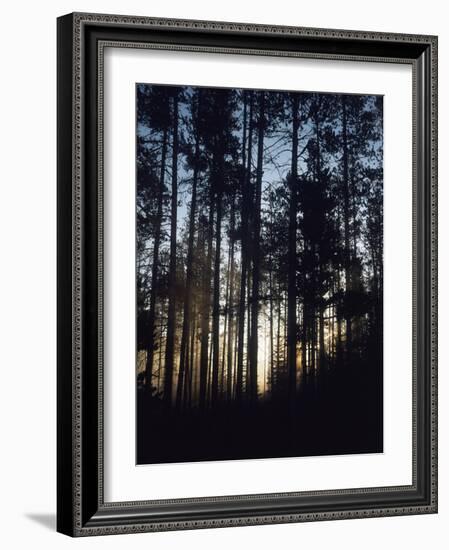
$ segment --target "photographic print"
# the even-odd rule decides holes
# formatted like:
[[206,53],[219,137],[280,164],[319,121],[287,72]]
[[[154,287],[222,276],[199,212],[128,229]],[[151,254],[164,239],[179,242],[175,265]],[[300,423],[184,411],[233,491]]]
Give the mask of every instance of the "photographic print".
[[136,322],[137,464],[328,455],[383,452],[383,97],[374,95],[141,84],[136,84]]

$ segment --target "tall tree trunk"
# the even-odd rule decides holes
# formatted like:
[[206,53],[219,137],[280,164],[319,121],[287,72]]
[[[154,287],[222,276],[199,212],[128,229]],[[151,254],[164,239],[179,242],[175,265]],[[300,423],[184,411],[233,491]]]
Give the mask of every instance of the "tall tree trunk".
[[260,266],[260,237],[261,215],[262,178],[263,174],[263,154],[265,123],[265,92],[259,92],[258,148],[257,153],[255,200],[253,211],[254,220],[253,225],[253,244],[252,242],[253,256],[252,287],[251,322],[251,334],[249,354],[250,354],[250,399],[254,401],[257,399],[258,347],[258,324],[259,302]]
[[231,203],[230,224],[230,271],[229,276],[230,280],[229,289],[228,318],[228,333],[227,356],[227,364],[226,387],[227,398],[229,401],[232,397],[232,382],[233,360],[233,344],[234,322],[234,289],[235,267],[234,253],[235,243],[234,237],[235,229],[235,196],[234,196]]
[[[287,369],[288,362],[288,349],[287,351],[288,334],[288,290],[286,294],[285,292],[284,307],[283,316],[284,320],[283,335],[283,364],[284,368]],[[286,382],[288,385],[288,375]],[[284,375],[286,373],[288,374],[286,369]],[[288,386],[287,389],[288,391]]]
[[209,342],[210,320],[210,304],[212,262],[213,227],[214,217],[214,208],[215,202],[211,191],[210,196],[209,217],[207,227],[207,248],[205,260],[205,266],[202,279],[202,302],[201,325],[200,348],[200,381],[199,402],[200,408],[205,408],[207,400]]
[[252,136],[253,128],[253,102],[252,93],[250,93],[249,121],[247,167],[246,164],[246,140],[247,118],[247,97],[246,92],[244,98],[243,144],[242,153],[242,164],[243,168],[242,181],[242,198],[241,221],[241,267],[240,290],[238,316],[238,344],[237,361],[236,384],[236,399],[241,400],[243,393],[243,371],[244,357],[245,335],[246,289],[249,251],[248,248],[248,241],[249,193],[249,189],[251,185]]
[[294,401],[296,392],[296,269],[297,265],[296,254],[297,226],[296,218],[297,210],[298,151],[299,109],[299,101],[298,94],[293,93],[291,98],[292,116],[292,155],[291,164],[290,187],[289,221],[288,234],[288,297],[287,344],[287,358],[288,380],[289,396],[291,404]]
[[[278,279],[278,306],[277,310],[278,314],[277,321],[277,338],[276,361],[276,374],[278,374],[281,364],[281,325],[282,301],[281,288],[280,279]],[[277,386],[277,378],[274,385]]]
[[155,334],[155,325],[156,303],[158,283],[159,255],[161,236],[161,231],[163,211],[163,197],[165,181],[166,158],[168,135],[167,129],[164,129],[162,141],[161,167],[160,171],[159,186],[157,200],[157,210],[155,234],[153,252],[152,275],[150,297],[150,306],[148,320],[148,338],[146,362],[146,386],[151,393],[152,385],[153,368],[155,345],[154,346]]
[[[323,263],[323,257],[321,247],[323,243],[321,237],[319,242],[318,265],[319,278],[318,289],[318,314],[319,346],[319,368],[324,367],[326,359],[324,340],[324,298],[325,290],[323,287]],[[319,115],[322,101],[318,100],[317,111],[315,115],[315,124],[317,148],[316,157],[316,182],[320,189],[323,187],[321,164],[321,151]]]
[[272,261],[272,257],[270,262],[269,281],[269,309],[270,315],[269,324],[270,346],[270,388],[272,394],[273,392],[274,368],[274,315],[273,292],[274,292],[273,285],[273,275],[271,265]]
[[[311,327],[311,366],[312,374],[315,375],[317,366],[316,362],[317,340],[317,330],[316,299],[317,293],[316,276],[315,269],[313,269],[311,276],[311,290],[310,314],[309,318]],[[316,258],[317,255],[316,244],[312,242],[312,257]]]
[[[238,327],[237,323],[238,321],[237,316],[235,316],[234,323],[234,334],[233,355],[233,359],[232,380],[231,399],[235,399],[236,377],[236,371],[238,351]],[[239,296],[239,288],[235,293],[235,297]],[[237,309],[237,303],[236,306]]]
[[[342,328],[341,309],[339,304],[335,304],[335,311],[337,327],[336,348],[336,360],[337,364],[341,364],[343,348],[342,347]],[[341,273],[340,266],[338,266],[336,272],[336,292],[340,294],[341,292]],[[340,233],[341,223],[341,213],[340,206],[341,205],[337,204],[337,224],[338,230]],[[340,239],[339,241],[337,247],[341,246]]]
[[[347,117],[347,99],[345,95],[342,96],[342,123],[343,145],[343,171],[344,219],[344,255],[345,283],[346,293],[352,290],[351,269],[350,233],[349,220],[350,216],[349,199],[349,161],[348,140]],[[352,348],[352,326],[350,313],[345,307],[346,335],[346,354],[349,359]]]
[[301,368],[304,375],[308,374],[307,373],[307,340],[308,322],[307,324],[308,315],[306,302],[305,299],[303,303],[302,316],[302,323],[301,346]]
[[216,219],[216,242],[215,249],[214,272],[213,310],[213,326],[212,330],[213,352],[212,377],[211,399],[213,404],[217,401],[218,393],[219,367],[220,351],[220,342],[219,338],[220,320],[220,268],[221,246],[222,201],[222,195],[219,189],[216,194],[216,208],[217,212]]
[[[193,322],[191,327],[190,336],[190,350],[188,355],[189,361],[186,365],[186,381],[184,385],[184,403],[188,403],[190,408],[192,401],[192,390],[194,369],[195,351],[195,322]],[[192,318],[195,319],[195,307],[193,307]]]
[[[196,205],[197,201],[197,187],[199,168],[199,131],[197,126],[196,134],[195,155],[192,189],[192,195],[190,207],[188,248],[187,255],[186,280],[184,301],[183,324],[181,340],[179,370],[176,405],[181,406],[184,376],[188,361],[187,353],[191,321],[192,290],[193,280],[193,248],[195,233]],[[199,103],[200,99],[198,98],[197,118],[199,115]]]
[[212,368],[213,348],[213,344],[211,341],[210,350],[210,351],[208,355],[208,370],[207,389],[206,393],[207,397],[207,399],[211,404],[211,399],[212,377]]
[[[342,325],[340,312],[338,307],[336,308],[337,326],[337,333],[336,356],[337,364],[341,364],[342,354]],[[339,293],[341,286],[341,282],[340,271],[338,268],[337,273],[337,290]]]
[[230,253],[231,243],[229,240],[228,255],[228,263],[226,271],[225,305],[224,308],[224,323],[222,345],[221,355],[220,376],[220,387],[219,392],[221,398],[225,391],[225,383],[224,385],[227,358],[228,344],[229,320],[229,300],[230,278]]
[[[351,287],[353,292],[361,292],[363,287],[361,268],[361,263],[358,258],[357,245],[359,239],[357,223],[357,208],[356,204],[357,198],[357,191],[354,172],[355,170],[354,163],[351,163],[350,176],[349,174],[350,204],[351,202],[350,210],[352,234],[351,257]],[[361,320],[360,316],[354,316],[352,319],[352,351],[354,351],[354,346],[360,343],[361,333]]]
[[162,343],[164,335],[164,326],[162,318],[159,324],[159,345],[158,360],[157,383],[157,391],[159,394],[161,390],[162,374],[162,366],[163,362],[162,353]]
[[[248,240],[249,244],[248,251],[248,260],[247,279],[246,288],[247,286],[246,301],[247,306],[246,313],[247,318],[246,329],[246,372],[245,370],[246,378],[246,395],[249,399],[251,388],[251,380],[250,357],[251,330],[252,326],[251,322],[252,290],[252,238],[251,227],[252,223],[251,220],[249,224]],[[253,203],[253,198],[250,196],[250,213]]]
[[326,352],[325,348],[324,327],[324,308],[322,302],[322,298],[320,298],[319,315],[319,364],[320,368],[324,367],[326,363]]
[[172,397],[173,374],[174,362],[174,356],[176,313],[176,297],[177,263],[176,259],[177,223],[177,204],[178,200],[177,185],[178,141],[178,94],[176,93],[173,98],[173,137],[172,160],[172,178],[171,203],[170,253],[168,289],[168,298],[167,335],[165,361],[164,397],[165,403],[171,403]]
[[274,239],[273,234],[273,204],[270,192],[270,244],[269,267],[269,313],[270,317],[269,322],[270,346],[270,391],[273,395],[274,366],[274,304],[273,295],[274,291],[273,278],[273,263],[274,261],[272,252]]

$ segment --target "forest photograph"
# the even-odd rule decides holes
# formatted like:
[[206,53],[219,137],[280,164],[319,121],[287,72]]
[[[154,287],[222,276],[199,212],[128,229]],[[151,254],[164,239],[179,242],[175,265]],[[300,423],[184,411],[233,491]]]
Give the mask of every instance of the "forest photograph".
[[150,464],[198,461],[312,456],[383,452],[383,96],[373,95],[141,84],[136,84],[136,464]]

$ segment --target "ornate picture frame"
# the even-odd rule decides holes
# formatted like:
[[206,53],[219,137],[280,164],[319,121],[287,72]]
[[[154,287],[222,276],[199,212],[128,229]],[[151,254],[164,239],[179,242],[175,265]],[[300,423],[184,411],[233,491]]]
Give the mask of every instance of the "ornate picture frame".
[[[431,36],[272,26],[112,15],[75,13],[58,18],[58,388],[58,466],[57,531],[72,536],[81,536],[369,517],[437,513],[437,37]],[[153,48],[174,51],[194,51],[262,56],[405,64],[412,67],[412,126],[413,246],[412,349],[412,484],[406,485],[215,496],[191,498],[156,499],[149,493],[146,500],[109,502],[104,499],[104,465],[103,260],[103,133],[104,49],[111,46],[121,48]]]

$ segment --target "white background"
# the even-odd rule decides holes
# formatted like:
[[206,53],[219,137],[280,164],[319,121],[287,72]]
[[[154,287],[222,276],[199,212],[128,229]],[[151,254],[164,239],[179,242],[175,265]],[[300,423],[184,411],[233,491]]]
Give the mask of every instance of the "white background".
[[2,444],[0,475],[1,541],[4,548],[66,548],[76,546],[86,548],[173,548],[179,546],[188,549],[243,547],[247,545],[262,548],[284,547],[366,549],[391,548],[398,545],[408,549],[447,547],[449,512],[449,413],[447,355],[444,345],[449,330],[445,314],[448,307],[448,292],[443,283],[449,276],[447,237],[449,229],[447,211],[449,204],[447,183],[449,171],[444,161],[449,145],[448,132],[443,123],[440,135],[440,272],[440,474],[440,515],[390,518],[153,534],[74,540],[55,533],[55,360],[56,303],[55,298],[55,205],[55,150],[56,97],[55,78],[56,42],[55,17],[71,11],[91,11],[187,18],[194,18],[434,34],[440,34],[440,120],[449,121],[448,99],[449,95],[449,34],[444,2],[411,0],[399,3],[383,0],[370,3],[349,0],[312,2],[231,0],[212,2],[166,0],[162,3],[145,1],[71,2],[62,0],[52,3],[17,2],[3,6],[1,39],[2,73],[0,112],[1,152],[0,245],[2,260],[0,272],[1,360],[0,409]]
[[[411,185],[412,125],[412,71],[409,65],[331,61],[305,59],[244,56],[147,50],[106,48],[104,64],[105,78],[104,102],[105,140],[104,160],[105,234],[104,278],[105,286],[104,380],[105,434],[104,468],[106,501],[121,501],[331,489],[412,484],[412,446],[411,440],[412,310],[412,189]],[[123,365],[135,365],[135,186],[135,106],[136,82],[169,83],[261,88],[302,89],[335,92],[383,94],[384,130],[384,413],[385,420],[383,453],[341,456],[313,457],[135,466],[135,371]]]

